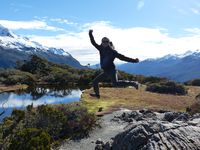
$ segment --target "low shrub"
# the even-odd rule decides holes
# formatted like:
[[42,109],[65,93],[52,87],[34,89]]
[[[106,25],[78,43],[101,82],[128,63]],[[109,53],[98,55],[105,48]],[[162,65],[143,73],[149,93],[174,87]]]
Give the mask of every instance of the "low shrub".
[[186,108],[186,111],[191,114],[192,114],[192,115],[196,113],[200,113],[200,92],[195,98],[196,101],[189,107]]
[[192,115],[196,113],[200,113],[200,101],[197,101],[189,107],[186,108],[186,110],[188,113],[192,114]]
[[[22,149],[22,147],[26,149],[33,149],[34,145],[36,149],[42,149],[46,148],[49,149],[49,144],[53,144],[64,139],[79,139],[88,136],[89,132],[96,124],[96,115],[89,113],[85,107],[78,103],[72,103],[70,104],[55,105],[53,106],[47,105],[43,105],[27,110],[14,110],[11,115],[11,116],[6,118],[0,125],[3,133],[0,138],[0,150],[1,148],[1,143],[4,143],[4,149],[8,149],[10,144],[10,149]],[[52,139],[51,141],[48,139]],[[44,142],[47,141],[47,143]]]
[[88,135],[89,131],[94,127],[96,122],[96,118],[94,114],[92,114],[88,113],[87,109],[76,103],[72,103],[72,104],[63,105],[59,105],[55,107],[53,107],[46,105],[39,106],[34,114],[34,117],[32,113],[30,116],[30,114],[26,116],[26,127],[30,128],[31,127],[35,127],[45,129],[54,140],[65,138],[77,139]]
[[200,79],[195,79],[190,81],[189,81],[185,83],[186,85],[199,86],[200,86]]
[[19,70],[12,69],[8,69],[6,70],[0,71],[0,77],[1,75],[0,82],[1,84],[12,85],[18,84],[22,84],[33,85],[36,81],[36,80],[35,76],[30,73],[21,71]]
[[50,150],[51,138],[49,134],[43,130],[34,128],[26,128],[28,129],[24,129],[18,133],[12,138],[10,146],[9,145],[9,150],[42,150]]
[[169,81],[165,78],[158,77],[151,76],[147,77],[144,77],[143,81],[141,82],[147,85],[149,84],[156,83],[160,83]]
[[187,94],[187,90],[183,85],[170,81],[167,82],[155,83],[147,85],[146,91],[154,92],[157,93],[170,94],[181,95],[185,95]]
[[71,74],[70,72],[60,72],[56,73],[52,72],[50,75],[43,77],[42,76],[42,80],[50,84],[65,85],[70,85],[70,83],[77,83],[78,79],[79,81],[79,76],[75,74]]
[[18,122],[23,119],[24,119],[25,115],[25,111],[21,110],[14,109],[12,112],[11,116],[13,117],[16,122]]
[[61,132],[63,128],[63,126],[66,122],[67,121],[65,116],[64,116],[63,112],[59,111],[59,110],[47,105],[40,105],[42,106],[38,106],[38,107],[34,113],[29,112],[26,117],[25,119],[26,121],[25,127],[28,128],[40,128],[46,130],[52,138],[56,140],[57,139],[60,137]]
[[84,107],[83,107],[77,103],[71,103],[73,104],[69,104],[66,108],[66,105],[61,105],[56,108],[65,114],[63,115],[67,117],[67,121],[65,125],[64,126],[62,136],[66,137],[64,138],[68,138],[77,139],[85,137],[83,136],[88,136],[90,130],[95,126],[96,122],[96,116],[93,114],[89,113],[87,109]]

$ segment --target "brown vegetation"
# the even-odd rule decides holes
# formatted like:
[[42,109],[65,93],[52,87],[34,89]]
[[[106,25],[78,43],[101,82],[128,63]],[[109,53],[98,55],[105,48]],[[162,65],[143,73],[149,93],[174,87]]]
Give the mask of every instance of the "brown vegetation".
[[18,90],[25,89],[29,86],[25,85],[15,85],[9,86],[5,85],[7,86],[3,85],[0,85],[0,93],[5,92],[15,91]]
[[100,100],[89,96],[89,93],[92,92],[92,89],[86,90],[84,94],[82,96],[82,100],[84,104],[90,111],[97,112],[100,107],[103,107],[103,111],[108,111],[109,109],[116,108],[142,109],[145,108],[152,109],[161,110],[159,109],[178,111],[185,111],[187,107],[192,105],[195,101],[195,96],[199,93],[200,89],[200,87],[196,87],[188,86],[188,94],[183,96],[167,94],[163,94],[153,93],[145,91],[145,87],[143,86],[138,90],[131,88],[100,88],[101,96]]

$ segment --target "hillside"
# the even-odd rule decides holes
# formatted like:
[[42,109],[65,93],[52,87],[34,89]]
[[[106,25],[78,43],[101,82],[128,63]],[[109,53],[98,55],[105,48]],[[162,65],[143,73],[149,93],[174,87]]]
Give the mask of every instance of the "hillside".
[[95,73],[95,70],[89,69],[79,69],[72,67],[68,65],[59,64],[51,62],[44,58],[40,57],[36,55],[31,55],[28,61],[24,61],[19,64],[16,69],[0,69],[0,76],[1,76],[0,80],[0,84],[6,85],[10,85],[25,84],[31,86],[39,84],[60,85],[77,85],[75,84],[83,85],[87,85],[91,82],[93,77]]
[[21,61],[26,60],[28,59],[30,55],[37,55],[41,57],[43,57],[52,62],[69,65],[73,67],[79,68],[83,68],[83,66],[74,58],[69,53],[64,51],[63,49],[59,49],[50,47],[46,47],[36,42],[32,41],[30,41],[27,37],[23,37],[15,34],[8,29],[0,25],[0,68],[11,68],[15,67],[17,62]]

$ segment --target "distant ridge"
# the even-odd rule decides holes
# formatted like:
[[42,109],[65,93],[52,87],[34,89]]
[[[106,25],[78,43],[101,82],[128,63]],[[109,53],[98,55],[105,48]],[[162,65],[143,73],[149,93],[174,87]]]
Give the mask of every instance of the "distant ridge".
[[118,69],[130,73],[139,74],[149,76],[151,76],[166,77],[172,80],[178,81],[179,82],[183,82],[197,78],[200,78],[200,50],[196,50],[194,51],[187,51],[186,53],[179,55],[167,55],[163,57],[155,59],[149,59],[139,62],[141,63],[135,64],[129,63],[123,64],[118,66]]

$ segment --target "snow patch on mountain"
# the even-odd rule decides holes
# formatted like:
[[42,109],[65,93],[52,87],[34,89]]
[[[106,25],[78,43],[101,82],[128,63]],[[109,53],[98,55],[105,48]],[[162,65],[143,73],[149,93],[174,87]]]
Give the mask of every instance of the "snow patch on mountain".
[[15,34],[8,29],[0,25],[0,46],[4,48],[5,49],[16,49],[16,50],[29,52],[33,51],[37,51],[50,52],[54,54],[68,56],[70,56],[70,54],[66,52],[62,49],[52,48],[47,47],[40,44],[38,42],[32,41],[29,38],[20,36]]
[[200,50],[198,49],[194,51],[192,51],[190,50],[183,54],[177,55],[179,58],[183,58],[189,56],[200,57]]
[[198,49],[193,51],[189,50],[182,54],[169,54],[162,57],[156,58],[152,58],[146,59],[143,61],[161,61],[170,60],[168,59],[173,60],[177,60],[190,56],[191,57],[200,58],[200,50]]

